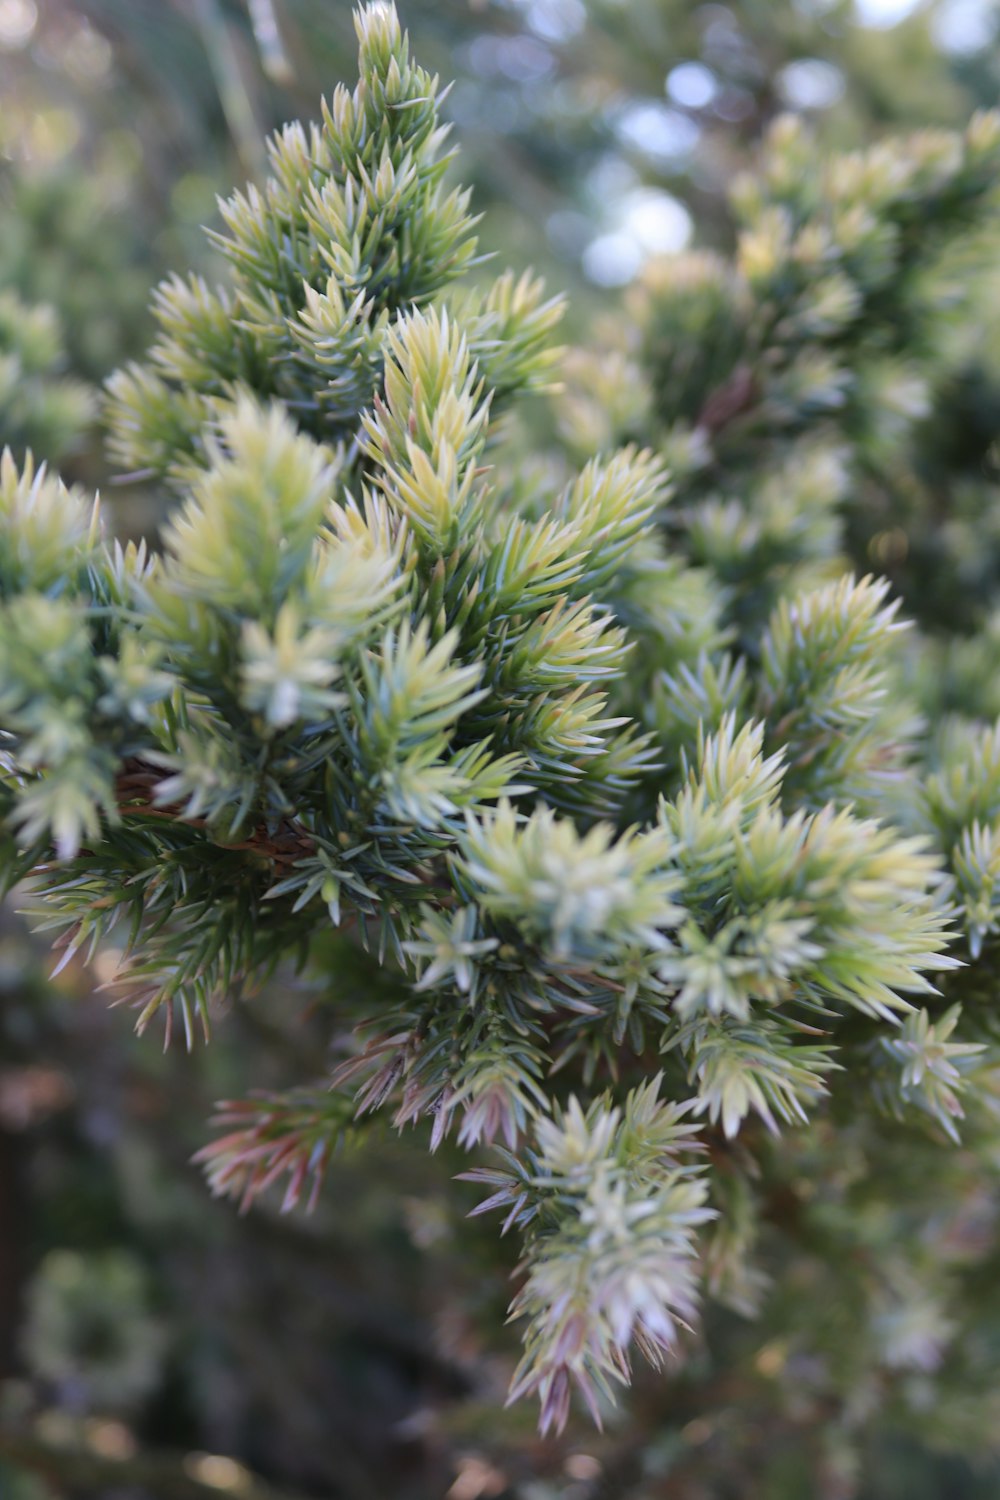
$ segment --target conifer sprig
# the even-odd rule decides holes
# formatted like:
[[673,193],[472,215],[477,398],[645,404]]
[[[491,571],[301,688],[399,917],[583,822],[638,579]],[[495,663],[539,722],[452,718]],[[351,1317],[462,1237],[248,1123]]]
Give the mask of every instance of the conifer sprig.
[[[525,1241],[515,1312],[527,1329],[512,1393],[539,1395],[544,1429],[564,1424],[574,1384],[597,1416],[636,1347],[654,1362],[681,1349],[703,1282],[748,1305],[755,1195],[698,1145],[765,1154],[770,1137],[833,1115],[844,1079],[863,1081],[856,1109],[927,1115],[950,1134],[988,1056],[953,1035],[957,1013],[935,994],[956,967],[943,854],[980,938],[996,928],[990,743],[966,740],[925,785],[915,771],[915,716],[892,696],[897,611],[884,582],[835,574],[848,459],[811,433],[774,474],[758,464],[742,499],[699,489],[728,441],[769,443],[848,402],[847,355],[898,302],[893,279],[919,262],[921,205],[965,223],[997,173],[992,127],[979,121],[961,141],[910,146],[898,172],[879,155],[829,168],[826,199],[798,200],[777,166],[769,169],[735,268],[701,260],[680,272],[685,291],[653,286],[649,357],[658,360],[667,429],[589,459],[563,487],[512,481],[497,418],[501,405],[550,380],[556,307],[533,278],[504,275],[483,292],[450,289],[475,256],[466,193],[448,186],[438,84],[413,62],[391,5],[359,11],[359,84],[336,92],[318,127],[288,126],[271,145],[272,179],[223,205],[226,287],[171,280],[156,295],[160,334],[147,363],[113,379],[108,406],[119,461],[168,478],[181,495],[156,554],[107,542],[83,497],[7,458],[0,473],[0,785],[5,880],[31,873],[34,900],[66,957],[113,943],[140,1020],[207,1030],[218,1001],[258,989],[282,966],[311,959],[324,932],[368,953],[385,984],[333,998],[339,1028],[359,1035],[331,1080],[223,1107],[225,1134],[202,1154],[213,1189],[250,1201],[281,1179],[287,1206],[315,1193],[335,1143],[376,1111],[467,1148],[496,1145],[502,1167],[473,1169]],[[899,786],[902,823],[883,816],[886,786]],[[779,134],[773,147],[788,166],[800,140]]]

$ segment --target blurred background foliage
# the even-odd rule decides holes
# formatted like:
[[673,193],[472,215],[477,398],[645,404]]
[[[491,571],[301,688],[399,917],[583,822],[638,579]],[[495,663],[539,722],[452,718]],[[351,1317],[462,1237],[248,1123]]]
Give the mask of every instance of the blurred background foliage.
[[[867,1334],[850,1305],[830,1306],[826,1344],[841,1355],[824,1371],[795,1356],[796,1299],[816,1305],[806,1266],[761,1324],[715,1308],[709,1338],[726,1356],[714,1369],[704,1348],[671,1380],[642,1377],[628,1411],[601,1436],[581,1425],[556,1442],[537,1438],[532,1411],[499,1411],[515,1353],[492,1336],[509,1295],[492,1228],[454,1230],[474,1199],[418,1147],[389,1135],[336,1164],[315,1215],[282,1219],[272,1204],[240,1220],[189,1165],[214,1100],[317,1071],[335,1000],[312,982],[307,1006],[281,1003],[306,982],[292,974],[219,1020],[225,1042],[189,1057],[134,1040],[127,1015],[108,1009],[100,958],[49,980],[44,949],[10,911],[0,922],[0,1495],[5,1500],[305,1500],[647,1500],[794,1500],[817,1492],[826,1500],[985,1500],[1000,1493],[994,1434],[1000,1427],[996,1317],[957,1341],[984,1374],[981,1396],[920,1410],[920,1363],[934,1367],[942,1315],[895,1288],[882,1334],[905,1350],[896,1386],[852,1388],[852,1350]],[[1000,7],[986,0],[728,0],[409,0],[401,8],[421,60],[456,82],[448,103],[489,246],[503,263],[532,264],[571,296],[570,339],[593,341],[650,259],[697,245],[731,247],[728,186],[777,112],[804,113],[826,143],[849,146],[901,127],[961,123],[1000,89]],[[149,341],[148,290],[173,265],[212,271],[201,224],[213,221],[215,194],[261,170],[265,132],[286,117],[314,115],[319,97],[354,68],[350,6],[342,0],[0,0],[0,438],[91,484],[110,485],[97,419],[100,381]],[[941,1224],[936,1252],[973,1265],[986,1308],[998,1282],[997,1203],[984,1194],[972,1162],[916,1151],[901,1137],[896,1166],[927,1213],[943,1170],[962,1219]],[[856,1157],[817,1202],[814,1233],[835,1234],[838,1214],[862,1218],[874,1246],[900,1231],[884,1221],[859,1136]],[[110,491],[124,528],[146,528],[162,501],[136,483]],[[823,1154],[813,1132],[781,1141],[789,1180],[809,1178]],[[340,983],[377,984],[356,953],[329,953]],[[983,349],[994,336],[984,296]]]
[[[727,239],[724,191],[769,122],[781,110],[812,116],[832,144],[851,145],[887,129],[954,123],[995,100],[1000,80],[995,8],[988,0],[745,0],[729,5],[672,0],[412,0],[405,15],[415,49],[428,67],[456,80],[448,107],[461,139],[463,180],[474,184],[487,244],[501,257],[515,253],[574,290],[627,283],[650,254],[682,248],[697,222],[699,242]],[[5,164],[5,242],[0,251],[0,277],[28,299],[53,301],[69,328],[70,356],[86,374],[98,377],[144,342],[146,286],[160,268],[206,259],[199,224],[212,217],[215,193],[262,169],[264,134],[286,118],[314,114],[319,96],[353,66],[350,6],[329,0],[0,0],[0,77],[5,103],[0,142]]]

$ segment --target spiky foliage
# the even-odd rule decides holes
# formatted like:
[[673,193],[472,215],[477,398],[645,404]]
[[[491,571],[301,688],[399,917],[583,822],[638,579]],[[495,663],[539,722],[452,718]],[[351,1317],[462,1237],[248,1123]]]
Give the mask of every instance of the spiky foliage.
[[[969,594],[955,597],[954,572],[940,568],[943,553],[965,567],[950,491],[961,490],[960,511],[983,504],[982,462],[994,431],[981,428],[973,387],[991,374],[978,323],[993,255],[990,225],[1000,147],[996,115],[977,115],[964,132],[930,131],[839,156],[822,151],[800,120],[784,116],[772,127],[757,169],[737,179],[730,198],[737,248],[731,257],[704,250],[652,262],[630,298],[631,323],[618,348],[618,401],[602,422],[606,361],[585,369],[566,414],[567,430],[581,436],[597,420],[608,438],[656,438],[671,455],[676,496],[670,522],[692,557],[712,568],[737,591],[732,611],[741,628],[753,632],[781,587],[835,567],[846,548],[860,571],[886,572],[926,620],[944,607],[952,622],[969,620]],[[934,439],[939,414],[950,420],[946,446]]]
[[[986,1055],[955,1034],[956,1009],[941,1010],[934,984],[954,970],[944,869],[928,834],[877,815],[919,804],[910,715],[890,692],[898,621],[885,584],[833,569],[841,468],[825,449],[783,455],[816,502],[783,499],[780,475],[747,469],[770,523],[745,574],[719,552],[740,521],[690,490],[690,465],[720,421],[654,435],[678,471],[674,499],[662,457],[637,445],[593,458],[557,493],[513,470],[496,417],[504,403],[548,378],[555,308],[531,279],[505,276],[483,293],[447,291],[474,256],[464,194],[444,186],[436,83],[411,61],[394,10],[378,3],[359,13],[360,83],[336,93],[319,128],[288,127],[272,145],[273,179],[225,206],[226,288],[170,281],[156,298],[162,332],[148,361],[111,382],[114,449],[125,464],[166,476],[183,494],[157,555],[104,542],[83,497],[7,464],[0,493],[0,686],[7,878],[29,875],[36,905],[66,956],[117,943],[122,991],[150,1021],[208,1031],[213,1009],[313,951],[331,929],[369,956],[372,984],[332,993],[340,1027],[361,1032],[331,1079],[224,1109],[225,1136],[206,1152],[212,1186],[245,1202],[282,1177],[290,1204],[311,1187],[350,1121],[381,1113],[468,1146],[498,1144],[504,1166],[477,1169],[524,1238],[515,1316],[526,1320],[526,1352],[512,1390],[540,1395],[544,1427],[565,1422],[574,1381],[598,1416],[635,1347],[654,1361],[682,1346],[704,1276],[719,1299],[753,1302],[747,1253],[767,1208],[748,1163],[784,1161],[770,1135],[808,1120],[831,1132],[848,1098],[860,1129],[878,1132],[879,1111],[938,1121],[948,1135]],[[899,262],[882,218],[912,223],[920,205],[962,218],[996,173],[996,128],[979,122],[963,147],[914,149],[876,178],[875,227],[854,224],[852,244],[875,279],[863,317],[833,270],[824,319],[794,320],[809,275],[836,258],[829,235],[771,331],[779,348],[867,330]],[[824,411],[811,347],[775,364],[766,437]],[[734,298],[718,276],[729,338],[766,336],[748,314],[785,291],[763,247]],[[682,367],[694,403],[713,329],[700,314]],[[748,410],[757,387],[742,373],[725,400]],[[680,515],[686,559],[658,522]]]
[[[964,1268],[993,1263],[995,1241],[939,1243],[933,1222],[964,1223],[973,1182],[989,1183],[996,1144],[997,1031],[992,1010],[1000,895],[995,593],[993,427],[984,422],[978,398],[998,390],[990,339],[1000,122],[989,114],[958,134],[932,132],[842,156],[826,154],[800,125],[784,119],[773,129],[757,171],[733,187],[734,256],[700,250],[650,266],[608,348],[577,356],[560,412],[565,442],[578,459],[599,439],[649,444],[672,472],[672,496],[656,517],[679,568],[697,568],[716,608],[717,641],[666,666],[645,648],[618,703],[651,728],[668,768],[699,768],[706,746],[724,742],[734,715],[759,720],[762,753],[782,756],[783,774],[773,800],[796,831],[865,814],[868,853],[892,825],[922,841],[943,875],[937,896],[964,934],[952,953],[961,965],[876,1040],[867,1026],[833,1030],[825,997],[794,1032],[760,971],[748,983],[758,1006],[740,1007],[732,901],[741,877],[728,870],[710,893],[711,926],[687,942],[687,970],[668,956],[671,1013],[681,1023],[660,1045],[685,1057],[698,1112],[733,1145],[715,1153],[711,1200],[720,1212],[703,1249],[712,1296],[761,1320],[760,1369],[810,1357],[825,1362],[818,1388],[845,1413],[860,1381],[881,1391],[871,1420],[914,1433],[931,1402],[941,1410],[930,1441],[967,1452],[996,1452],[978,1416],[960,1430],[955,1416],[970,1387],[970,1328],[978,1315],[994,1339],[996,1308],[984,1309]],[[783,1289],[820,1271],[833,1305],[859,1300],[870,1328],[855,1358],[844,1363],[845,1326]],[[775,903],[754,931],[779,947],[787,892],[772,886],[760,836],[736,836]],[[869,1193],[816,1190],[807,1174],[837,1172],[846,1152],[872,1181]],[[875,947],[888,930],[867,879],[853,909],[869,911]],[[716,1370],[738,1366],[747,1349],[733,1334],[718,1347]],[[913,1125],[922,1112],[932,1133],[904,1139],[878,1116]],[[872,1279],[866,1288],[845,1268],[844,1255],[857,1255]],[[837,1448],[857,1462],[864,1438],[845,1436]],[[799,956],[818,935],[815,924],[791,939]],[[920,1382],[889,1394],[899,1372],[920,1372]],[[962,1164],[948,1155],[947,1140],[964,1145]],[[746,1124],[755,1115],[775,1144]],[[632,624],[627,599],[613,605]],[[760,1271],[780,1274],[770,1290]]]
[[[693,723],[718,724],[725,711],[749,709],[768,725],[770,746],[786,745],[790,784],[807,803],[844,796],[930,831],[948,857],[975,946],[992,925],[988,730],[957,722],[935,737],[924,765],[935,774],[923,793],[901,775],[931,721],[950,711],[992,721],[997,563],[988,523],[996,493],[991,454],[995,434],[972,395],[1000,390],[985,331],[995,249],[1000,120],[977,115],[963,133],[932,131],[841,155],[823,152],[800,121],[784,117],[773,127],[756,171],[737,180],[731,195],[737,249],[731,258],[703,250],[653,264],[629,300],[632,319],[616,342],[619,395],[601,435],[652,444],[670,465],[673,489],[661,521],[684,559],[702,570],[722,600],[718,624],[733,644],[664,673],[646,653],[628,705],[679,751]],[[561,417],[570,448],[589,451],[585,434],[603,399],[607,357],[581,356]],[[921,630],[895,640],[900,603]],[[888,575],[881,581],[847,582],[845,568]]]
[[[211,236],[232,271],[228,286],[212,288],[198,277],[163,282],[153,301],[160,332],[145,366],[131,366],[110,381],[112,450],[123,467],[186,479],[207,458],[202,435],[245,388],[288,405],[302,429],[328,444],[356,445],[363,415],[381,384],[386,354],[393,349],[405,360],[401,311],[423,306],[471,264],[476,250],[467,192],[445,184],[447,127],[439,122],[438,81],[413,61],[393,12],[371,10],[359,32],[361,78],[354,92],[339,84],[318,125],[289,124],[268,143],[271,174],[262,190],[252,185],[221,206],[225,228]],[[531,381],[547,364],[539,346],[556,317],[555,305],[542,303],[540,283],[506,277],[467,311],[461,336],[494,398]],[[428,387],[422,397],[435,405],[444,392]]]

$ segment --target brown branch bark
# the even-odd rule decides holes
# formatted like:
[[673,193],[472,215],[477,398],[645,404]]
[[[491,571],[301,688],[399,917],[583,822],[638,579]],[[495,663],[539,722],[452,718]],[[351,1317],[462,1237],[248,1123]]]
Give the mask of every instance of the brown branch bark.
[[734,420],[752,408],[758,400],[758,387],[753,369],[746,365],[738,365],[728,378],[707,397],[698,416],[696,426],[714,437]]
[[[178,823],[210,833],[205,819],[186,817],[179,806],[159,803],[156,798],[157,790],[164,778],[157,768],[138,758],[125,763],[116,780],[116,800],[119,814],[124,818],[139,816]],[[295,820],[285,819],[272,830],[259,824],[246,839],[221,846],[226,848],[253,852],[272,862],[279,872],[316,852],[316,845],[311,836]]]

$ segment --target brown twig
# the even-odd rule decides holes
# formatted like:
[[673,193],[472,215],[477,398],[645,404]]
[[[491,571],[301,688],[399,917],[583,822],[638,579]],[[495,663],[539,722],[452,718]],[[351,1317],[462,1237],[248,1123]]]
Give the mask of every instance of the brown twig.
[[[206,819],[185,816],[179,805],[157,802],[157,791],[164,778],[158,769],[138,758],[125,763],[116,780],[116,802],[120,816],[162,819],[209,833]],[[302,826],[290,819],[284,819],[274,829],[259,824],[246,839],[231,843],[213,840],[228,849],[252,852],[268,860],[280,871],[317,852],[315,842]]]
[[747,365],[738,365],[721,385],[711,392],[703,404],[695,425],[713,437],[737,418],[752,408],[759,396],[754,371]]

